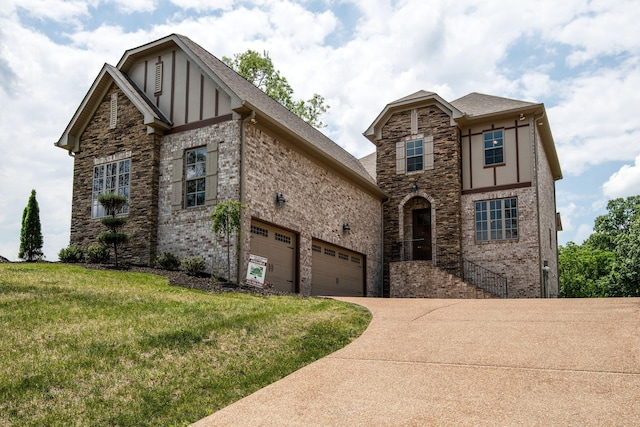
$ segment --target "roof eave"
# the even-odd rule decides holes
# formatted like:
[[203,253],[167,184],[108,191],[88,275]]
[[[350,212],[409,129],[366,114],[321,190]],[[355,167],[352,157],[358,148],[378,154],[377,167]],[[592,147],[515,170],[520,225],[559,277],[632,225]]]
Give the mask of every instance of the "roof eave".
[[435,104],[451,117],[451,124],[455,126],[455,121],[463,116],[463,113],[438,95],[432,92],[431,94],[424,96],[394,102],[387,104],[383,110],[365,131],[363,135],[373,143],[377,140],[381,138],[381,129],[393,114],[399,111],[405,111],[409,109],[427,104]]
[[284,139],[290,141],[295,141],[296,146],[300,147],[303,151],[310,154],[315,160],[319,160],[355,182],[370,193],[383,200],[389,197],[385,192],[380,189],[373,179],[367,179],[352,169],[348,167],[311,143],[294,131],[260,110],[246,101],[238,108],[234,110],[245,117],[249,111],[255,112],[255,120],[257,125],[264,127],[285,137]]

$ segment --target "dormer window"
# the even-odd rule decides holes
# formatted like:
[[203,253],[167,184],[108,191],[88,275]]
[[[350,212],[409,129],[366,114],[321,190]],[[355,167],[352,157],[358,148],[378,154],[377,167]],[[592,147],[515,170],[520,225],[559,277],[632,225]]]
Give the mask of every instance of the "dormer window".
[[424,155],[423,141],[422,139],[418,140],[410,141],[406,143],[406,158],[407,172],[414,172],[423,170],[424,160],[423,153]]

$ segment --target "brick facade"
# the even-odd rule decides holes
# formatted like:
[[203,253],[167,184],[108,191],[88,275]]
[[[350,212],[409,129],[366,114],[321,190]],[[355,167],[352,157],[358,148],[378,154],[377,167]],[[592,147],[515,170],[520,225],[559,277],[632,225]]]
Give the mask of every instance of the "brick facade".
[[[243,229],[249,230],[251,219],[257,219],[289,230],[297,234],[299,245],[299,287],[302,294],[307,295],[311,292],[312,252],[312,239],[318,239],[363,254],[366,258],[366,274],[367,296],[381,296],[381,249],[379,243],[379,232],[382,222],[380,201],[378,197],[370,194],[356,186],[330,167],[321,165],[309,155],[299,150],[296,146],[258,126],[247,124],[245,159],[246,195],[244,201],[248,207],[245,213]],[[243,264],[247,265],[250,245],[249,232],[244,232],[243,237]],[[276,192],[281,192],[287,200],[283,207],[277,207],[275,203]],[[342,227],[347,221],[351,229],[350,234],[343,234]]]
[[[122,231],[132,236],[131,243],[122,246],[121,261],[137,264],[148,264],[156,257],[158,216],[158,182],[160,159],[160,141],[157,135],[147,135],[142,115],[135,106],[116,86],[112,85],[105,95],[80,138],[81,150],[74,155],[74,189],[72,199],[71,242],[84,248],[96,243],[98,235],[106,230],[99,219],[91,217],[94,166],[98,163],[108,161],[109,156],[121,157],[130,155],[131,164],[130,179],[130,208],[127,216],[128,221]],[[114,129],[110,128],[110,106],[112,93],[117,93],[117,123]]]
[[[219,274],[227,270],[226,242],[213,235],[210,215],[213,211],[213,205],[190,208],[172,206],[172,193],[177,190],[173,181],[175,163],[174,165],[173,158],[182,157],[182,153],[186,150],[205,146],[209,143],[217,143],[217,201],[239,200],[240,133],[238,120],[230,120],[225,122],[196,129],[162,136],[159,187],[158,254],[169,252],[180,258],[201,256],[207,264],[207,270]],[[235,262],[236,257],[232,256],[231,270],[234,275],[237,269]],[[232,238],[232,253],[235,254],[235,245]],[[178,162],[181,168],[184,163]]]

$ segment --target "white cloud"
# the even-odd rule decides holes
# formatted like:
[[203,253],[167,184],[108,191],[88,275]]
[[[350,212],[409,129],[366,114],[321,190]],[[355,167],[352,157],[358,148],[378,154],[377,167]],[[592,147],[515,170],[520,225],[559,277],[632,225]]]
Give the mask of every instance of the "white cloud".
[[640,154],[635,159],[635,163],[632,165],[624,165],[605,182],[602,187],[603,193],[610,198],[616,198],[640,195]]
[[588,224],[581,224],[578,228],[573,241],[577,244],[582,244],[593,232],[593,226]]
[[[12,154],[0,156],[0,179],[13,185],[3,187],[0,202],[0,252],[16,247],[20,218],[31,188],[37,189],[48,260],[54,257],[69,235],[72,160],[51,144],[57,140],[104,62],[116,64],[126,50],[175,32],[186,35],[220,58],[249,49],[268,50],[277,68],[287,77],[299,98],[306,98],[320,92],[332,107],[324,119],[330,126],[324,132],[356,156],[366,155],[375,149],[361,134],[387,103],[421,89],[434,91],[449,101],[473,91],[545,102],[565,176],[581,174],[594,165],[615,160],[630,164],[609,178],[607,192],[619,181],[631,181],[628,176],[638,169],[640,127],[634,114],[640,110],[640,55],[635,26],[640,19],[640,4],[632,1],[579,0],[524,2],[513,8],[512,2],[392,0],[340,0],[355,6],[361,15],[348,18],[356,26],[346,29],[333,0],[317,2],[274,0],[229,1],[171,0],[181,11],[176,15],[163,14],[163,3],[156,0],[8,0],[0,2],[0,93],[3,98],[3,111],[0,115],[0,146]],[[593,197],[563,201],[563,226],[578,234],[586,230],[587,216],[594,214]],[[569,52],[567,58],[545,56],[521,51],[524,40],[538,42],[541,52]],[[146,27],[118,14],[153,11],[154,24]],[[326,44],[338,31],[341,36],[338,46]],[[513,55],[527,58],[525,64],[508,62]],[[94,12],[108,10],[108,23]],[[520,77],[513,78],[512,70],[518,70]],[[564,71],[565,63],[575,68]],[[28,24],[19,20],[27,15]],[[326,10],[316,10],[323,3]]]

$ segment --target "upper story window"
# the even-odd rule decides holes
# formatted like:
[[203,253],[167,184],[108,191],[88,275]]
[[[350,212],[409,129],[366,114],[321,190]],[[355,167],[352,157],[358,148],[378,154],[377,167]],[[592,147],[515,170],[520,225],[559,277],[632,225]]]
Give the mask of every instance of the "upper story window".
[[103,207],[98,201],[98,197],[102,194],[114,193],[124,195],[127,199],[127,204],[123,207],[119,213],[124,214],[128,213],[128,206],[130,183],[130,159],[123,160],[94,166],[93,188],[92,207],[92,218],[99,218],[104,217],[106,213]]
[[413,137],[396,143],[396,174],[402,174],[430,170],[434,168],[434,144],[432,136],[413,135]]
[[506,198],[504,199],[499,199],[475,202],[475,220],[476,242],[503,240],[518,240],[518,223],[517,198]]
[[498,130],[488,131],[483,134],[484,142],[484,165],[487,166],[495,165],[504,163],[504,149],[503,130]]
[[207,153],[206,146],[192,150],[186,151],[186,200],[185,207],[205,206],[206,176],[206,169]]
[[423,140],[417,140],[413,141],[406,142],[406,168],[407,172],[419,171],[423,170],[424,160],[423,154],[424,154],[423,144]]

